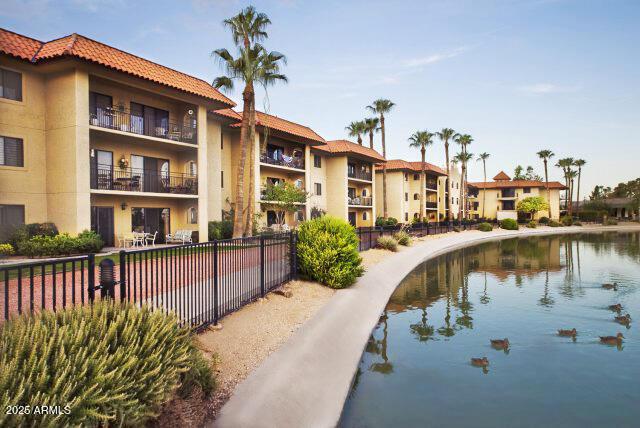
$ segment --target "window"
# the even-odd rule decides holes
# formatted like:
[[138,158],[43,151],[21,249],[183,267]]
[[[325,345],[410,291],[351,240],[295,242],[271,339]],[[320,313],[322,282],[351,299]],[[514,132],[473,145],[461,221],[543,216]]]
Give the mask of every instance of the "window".
[[321,168],[321,157],[318,155],[314,155],[314,167],[319,168]]
[[405,193],[405,201],[408,201],[408,193]]
[[405,217],[404,215],[405,221],[408,221],[408,214],[409,213],[405,212]]
[[22,74],[20,73],[4,69],[0,69],[0,97],[17,101],[22,101]]
[[222,130],[221,129],[220,142],[221,140],[220,149],[223,150],[224,148],[224,134]]
[[523,189],[523,193],[529,193],[531,192],[531,188],[530,187],[526,187],[524,188]]
[[404,180],[407,181],[408,181],[408,173],[405,173],[404,176]]
[[297,222],[301,222],[305,220],[305,214],[303,210],[299,210],[295,212],[294,216],[294,220]]
[[303,189],[304,187],[303,180],[299,179],[296,179],[294,183],[295,187],[299,189]]
[[315,195],[318,196],[322,195],[322,188],[321,183],[314,183],[314,185]]
[[24,205],[0,205],[0,242],[6,242],[15,230],[17,228],[25,224],[25,209]]
[[195,207],[190,207],[188,210],[188,214],[187,223],[190,224],[197,224],[198,222],[198,217],[197,208]]
[[197,165],[195,161],[190,161],[187,166],[187,170],[189,175],[193,177],[196,177],[197,175]]
[[419,195],[418,193],[414,193],[413,198],[414,200],[418,200],[419,199]]
[[362,220],[366,221],[367,219],[367,212],[365,212],[367,211],[363,212],[362,216]]
[[221,188],[224,188],[224,171],[221,171]]
[[367,195],[367,189],[362,189],[361,195],[364,197],[368,196]]
[[415,181],[420,179],[420,175],[418,174],[413,174],[413,180]]
[[8,166],[24,167],[23,139],[5,137],[0,136],[0,165]]

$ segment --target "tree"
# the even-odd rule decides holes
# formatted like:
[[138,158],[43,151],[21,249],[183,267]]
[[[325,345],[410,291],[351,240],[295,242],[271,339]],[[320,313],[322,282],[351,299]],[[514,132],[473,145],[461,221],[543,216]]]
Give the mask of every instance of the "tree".
[[539,196],[533,196],[522,199],[518,202],[517,207],[517,211],[525,213],[530,214],[532,220],[534,219],[537,212],[549,209],[549,204],[543,197]]
[[578,159],[574,161],[574,166],[578,167],[577,184],[577,190],[576,199],[578,202],[577,210],[579,211],[581,202],[580,199],[580,191],[581,171],[582,167],[586,164],[586,161],[582,159]]
[[379,125],[379,118],[375,117],[371,118],[368,118],[364,119],[365,129],[366,133],[367,131],[369,135],[370,148],[374,150],[374,133],[379,131],[380,130]]
[[[478,157],[477,161],[482,161],[483,165],[483,170],[484,182],[488,181],[487,180],[486,173],[486,159],[490,157],[489,153],[484,152],[477,156]],[[486,191],[483,191],[483,200],[482,217],[484,220],[485,216],[485,209]]]
[[266,187],[263,197],[265,207],[274,210],[276,214],[276,220],[279,225],[284,225],[286,219],[285,214],[288,212],[293,213],[301,209],[299,208],[306,203],[309,194],[304,190],[299,188],[291,183],[283,181],[276,184],[271,184]]
[[[379,115],[380,119],[380,124],[382,147],[382,155],[386,160],[385,124],[385,115],[391,111],[395,105],[394,103],[387,99],[377,99],[370,105],[365,107],[370,111]],[[383,217],[388,218],[387,189],[387,176],[386,163],[383,163]]]
[[518,164],[514,170],[514,175],[513,179],[516,180],[542,181],[542,177],[536,174],[533,167],[529,165],[525,168]]
[[466,190],[467,182],[467,161],[473,157],[466,156],[467,152],[467,147],[473,142],[473,138],[468,134],[457,134],[454,138],[455,142],[461,147],[461,153],[458,154],[458,158],[462,165],[462,171],[461,178],[462,182],[461,189],[461,201],[463,204],[462,214],[466,219],[467,213],[467,188]]
[[571,215],[570,181],[570,177],[571,167],[573,166],[574,158],[563,158],[558,160],[555,166],[562,169],[565,182],[565,186],[566,188],[565,192],[566,206],[568,213]]
[[[440,132],[436,132],[439,138],[444,144],[445,152],[445,157],[447,174],[446,187],[446,191],[447,199],[451,197],[450,172],[449,146],[449,140],[453,138],[456,134],[454,130],[450,128],[443,128]],[[452,209],[451,208],[451,204],[449,204],[448,216],[448,220],[451,221],[453,217]]]
[[608,198],[612,192],[612,191],[611,187],[607,187],[600,185],[596,185],[591,193],[589,197],[589,199],[593,201]]
[[[215,79],[213,83],[214,87],[232,90],[235,80],[243,82],[244,88],[242,93],[243,107],[240,135],[241,146],[237,172],[237,179],[235,195],[234,224],[233,237],[243,236],[246,232],[243,224],[244,206],[244,172],[246,167],[247,151],[249,151],[251,173],[254,175],[253,154],[255,143],[255,84],[266,87],[280,81],[287,82],[286,76],[280,73],[281,64],[286,64],[286,58],[283,54],[273,51],[268,51],[258,42],[268,37],[265,29],[271,22],[265,14],[257,13],[253,7],[249,6],[243,10],[237,15],[224,21],[224,25],[231,30],[233,40],[237,48],[236,58],[225,48],[215,50],[211,55],[218,59],[225,70],[226,74]],[[248,218],[247,223],[252,220],[254,203],[253,196],[254,183],[249,184]],[[250,181],[255,181],[255,176],[251,175]]]
[[525,178],[524,174],[523,173],[523,168],[521,165],[517,165],[514,170],[514,175],[513,179],[516,180],[524,180]]
[[409,139],[411,148],[419,148],[421,153],[421,159],[420,198],[420,217],[421,221],[426,217],[425,212],[425,203],[424,198],[426,190],[425,183],[425,170],[426,164],[425,160],[426,154],[426,147],[432,145],[435,134],[426,131],[416,131]]
[[[548,178],[548,160],[552,158],[555,154],[550,150],[545,149],[538,152],[537,151],[537,155],[543,160],[544,166],[545,181],[545,185],[547,192],[547,200],[550,202],[551,199]],[[549,208],[549,217],[553,218],[553,215]]]
[[347,130],[350,137],[357,137],[358,144],[362,146],[362,140],[361,135],[366,132],[366,126],[364,121],[354,121],[349,124],[345,129]]
[[[460,152],[455,156],[455,160],[461,163],[461,178],[462,182],[460,187],[460,194],[459,217],[460,221],[466,214],[466,188],[467,184],[466,181],[467,163],[473,158],[473,154],[465,152]],[[463,211],[463,203],[465,206]]]

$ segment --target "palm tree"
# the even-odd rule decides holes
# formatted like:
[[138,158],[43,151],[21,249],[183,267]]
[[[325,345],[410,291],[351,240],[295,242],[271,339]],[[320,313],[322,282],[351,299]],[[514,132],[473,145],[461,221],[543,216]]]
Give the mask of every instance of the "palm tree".
[[[480,154],[479,153],[477,161],[482,161],[483,165],[484,182],[486,183],[487,179],[486,174],[486,159],[490,157],[489,153],[484,152]],[[485,209],[486,191],[483,191],[483,199],[482,216],[483,220],[485,217]]]
[[461,146],[461,153],[458,155],[465,155],[459,158],[462,165],[462,170],[461,179],[462,183],[461,188],[461,199],[463,202],[463,209],[462,213],[465,218],[467,217],[467,170],[466,165],[468,160],[473,156],[469,157],[466,156],[467,152],[467,147],[473,142],[473,138],[468,134],[456,134],[454,137],[455,142]]
[[370,148],[374,150],[374,133],[379,131],[380,129],[378,125],[379,125],[379,118],[375,117],[371,118],[368,118],[364,119],[365,129],[365,131],[369,133]]
[[[390,112],[395,105],[393,102],[387,99],[377,99],[370,105],[365,107],[370,111],[379,115],[380,119],[380,124],[382,147],[382,156],[386,159],[385,125],[385,114]],[[387,189],[387,176],[386,163],[383,163],[383,217],[388,218]]]
[[569,157],[567,158],[563,158],[558,160],[555,166],[562,169],[565,182],[566,191],[565,189],[566,209],[571,216],[571,207],[572,209],[570,190],[570,178],[571,168],[573,165],[574,159]]
[[582,159],[578,159],[574,161],[573,165],[577,167],[578,168],[577,181],[577,190],[576,199],[578,202],[577,210],[579,211],[580,209],[580,189],[581,173],[581,169],[586,163],[586,161]]
[[[466,213],[466,175],[467,163],[473,158],[473,154],[468,153],[464,152],[460,152],[455,156],[455,160],[461,163],[461,179],[460,194],[459,215],[459,220],[462,220],[464,213]],[[465,207],[463,212],[463,203]]]
[[416,131],[409,139],[411,148],[419,148],[421,153],[421,158],[420,197],[420,222],[426,217],[425,212],[425,203],[424,198],[426,190],[425,189],[425,170],[426,164],[425,160],[426,154],[426,147],[432,145],[435,134],[426,131]]
[[243,236],[246,232],[251,233],[250,227],[248,232],[243,224],[244,204],[244,175],[248,149],[251,164],[247,224],[252,221],[255,201],[253,195],[255,177],[253,161],[253,153],[255,142],[255,85],[259,84],[266,87],[280,81],[287,82],[287,77],[279,72],[282,63],[286,64],[286,58],[283,54],[273,51],[268,51],[257,42],[268,37],[265,29],[271,22],[265,14],[257,13],[253,7],[249,6],[235,16],[224,21],[224,25],[230,29],[238,51],[236,58],[225,48],[215,50],[211,55],[218,59],[225,70],[226,74],[215,79],[213,83],[215,88],[233,89],[235,79],[244,83],[244,89],[242,93],[243,107],[240,136],[241,144],[240,156],[238,161],[234,216],[233,237]]
[[366,126],[364,121],[354,121],[349,124],[345,129],[347,130],[350,137],[357,137],[358,144],[362,145],[362,140],[361,135],[366,132]]
[[[446,186],[447,197],[450,197],[450,190],[451,192],[450,183],[450,170],[449,147],[449,140],[453,138],[456,134],[454,130],[450,128],[444,128],[439,132],[437,132],[439,139],[444,143],[447,175]],[[450,223],[452,221],[453,215],[450,204],[450,207],[448,213],[448,219]]]
[[549,185],[548,176],[548,160],[554,156],[554,153],[550,150],[545,149],[538,152],[537,151],[537,155],[543,160],[544,165],[545,181],[545,185],[547,193],[547,198],[549,205],[549,217],[552,218],[551,205],[551,201]]

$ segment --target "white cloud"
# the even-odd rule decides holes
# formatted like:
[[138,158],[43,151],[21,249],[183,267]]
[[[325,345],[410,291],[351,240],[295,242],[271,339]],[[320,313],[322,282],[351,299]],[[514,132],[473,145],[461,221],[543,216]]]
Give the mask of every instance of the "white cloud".
[[403,65],[406,67],[416,67],[428,65],[436,63],[448,59],[453,58],[463,53],[469,49],[467,46],[464,46],[453,49],[451,51],[438,53],[423,57],[414,58],[404,61]]
[[522,92],[530,94],[544,94],[561,93],[576,92],[579,88],[575,86],[566,86],[549,83],[538,83],[534,84],[521,86],[518,89]]

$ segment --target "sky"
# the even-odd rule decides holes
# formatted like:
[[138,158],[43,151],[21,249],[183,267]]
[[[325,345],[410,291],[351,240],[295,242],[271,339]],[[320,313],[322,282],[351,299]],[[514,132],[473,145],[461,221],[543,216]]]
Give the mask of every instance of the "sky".
[[[420,160],[419,151],[409,147],[408,137],[417,130],[435,131],[448,127],[473,136],[470,153],[488,152],[487,173],[489,179],[502,169],[512,176],[515,165],[531,165],[543,176],[542,164],[535,152],[550,148],[558,158],[570,157],[586,159],[581,186],[583,195],[597,184],[612,185],[640,177],[640,27],[640,0],[532,0],[324,1],[279,0],[249,2],[229,0],[137,1],[117,0],[0,0],[0,27],[46,41],[75,32],[209,81],[224,73],[210,55],[215,48],[233,48],[231,37],[221,22],[251,3],[272,20],[264,46],[286,54],[288,61],[284,71],[290,82],[258,91],[257,108],[312,128],[327,140],[347,138],[346,125],[371,115],[364,108],[377,98],[388,98],[397,105],[387,118],[387,157]],[[438,140],[427,151],[428,162],[444,165],[444,147]],[[471,161],[469,169],[470,181],[483,180],[482,163]],[[550,178],[561,180],[560,169],[551,167]],[[242,99],[234,92],[228,94],[237,102]],[[376,148],[380,151],[380,137],[376,134]]]

